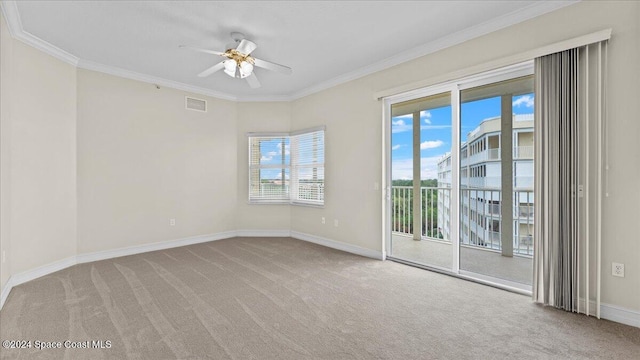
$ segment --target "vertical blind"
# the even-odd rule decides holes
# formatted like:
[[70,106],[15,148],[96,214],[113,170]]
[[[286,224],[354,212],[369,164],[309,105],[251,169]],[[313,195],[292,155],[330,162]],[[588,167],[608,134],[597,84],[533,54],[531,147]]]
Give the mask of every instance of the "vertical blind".
[[602,163],[603,143],[605,136],[602,125],[606,123],[606,59],[608,40],[595,43],[536,58],[535,62],[536,92],[535,126],[539,135],[535,140],[536,163],[535,168],[535,219],[535,233],[533,298],[536,302],[573,312],[600,315],[600,262],[602,187],[603,180]]
[[324,135],[325,131],[323,127],[300,131],[292,134],[248,134],[249,142],[249,203],[284,203],[318,205],[324,205],[324,162],[325,154]]

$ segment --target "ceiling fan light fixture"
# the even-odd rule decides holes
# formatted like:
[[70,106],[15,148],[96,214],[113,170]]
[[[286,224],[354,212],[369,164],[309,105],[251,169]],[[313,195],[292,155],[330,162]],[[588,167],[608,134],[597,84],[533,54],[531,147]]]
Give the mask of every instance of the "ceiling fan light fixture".
[[251,88],[255,89],[261,86],[256,76],[253,72],[256,66],[261,68],[286,74],[291,74],[291,68],[264,60],[254,58],[251,54],[258,46],[254,43],[244,38],[243,34],[233,32],[231,35],[235,43],[227,46],[227,50],[223,52],[186,46],[179,46],[201,52],[226,58],[198,74],[198,77],[206,77],[218,71],[223,70],[229,76],[233,78],[245,79]]
[[232,77],[235,77],[237,64],[235,60],[230,59],[228,60],[223,61],[224,67],[224,72],[228,75]]
[[244,78],[251,75],[253,71],[254,65],[247,61],[242,61],[240,64],[239,68],[240,72],[240,77],[243,78]]

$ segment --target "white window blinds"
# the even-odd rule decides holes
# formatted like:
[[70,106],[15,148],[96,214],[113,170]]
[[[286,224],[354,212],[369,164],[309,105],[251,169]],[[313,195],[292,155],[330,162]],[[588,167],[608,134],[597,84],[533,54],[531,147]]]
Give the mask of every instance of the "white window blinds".
[[249,203],[284,203],[314,205],[324,205],[324,127],[295,132],[294,134],[248,134],[249,142]]
[[317,204],[322,205],[324,202],[324,130],[317,130],[294,135],[291,137],[292,159],[292,184],[294,184],[291,195],[291,201],[295,203]]
[[266,136],[250,136],[249,139],[249,202],[289,202],[290,154],[290,140],[288,135],[268,135]]

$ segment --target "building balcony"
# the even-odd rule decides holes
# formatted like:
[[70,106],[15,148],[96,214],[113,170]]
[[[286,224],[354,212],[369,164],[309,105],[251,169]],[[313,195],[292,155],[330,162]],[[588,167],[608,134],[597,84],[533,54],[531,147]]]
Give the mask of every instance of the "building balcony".
[[[501,152],[500,148],[490,148],[486,150],[466,157],[461,157],[460,162],[461,166],[463,167],[480,163],[488,161],[497,161],[501,160]],[[534,158],[534,146],[516,146],[513,148],[512,159],[515,160],[530,160]],[[450,165],[445,168],[443,166],[441,170],[450,170]]]

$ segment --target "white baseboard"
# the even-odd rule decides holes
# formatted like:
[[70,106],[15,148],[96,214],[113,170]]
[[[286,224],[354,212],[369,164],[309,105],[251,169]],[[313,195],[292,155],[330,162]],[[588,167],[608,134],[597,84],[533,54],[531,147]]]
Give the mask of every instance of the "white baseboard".
[[148,244],[110,250],[101,251],[85,254],[76,255],[77,262],[78,264],[132,255],[178,247],[230,238],[237,236],[236,231],[229,231],[220,233],[196,236],[161,242],[152,243]]
[[383,260],[384,258],[383,253],[381,252],[341,242],[336,241],[313,235],[299,232],[295,231],[291,231],[291,237],[301,240],[314,243],[320,245],[354,254],[379,260]]
[[601,304],[600,311],[601,309],[601,318],[620,323],[640,328],[640,311],[632,310],[609,304]]
[[0,310],[1,310],[13,286],[11,276],[7,281],[0,294]]
[[279,230],[237,230],[235,236],[242,237],[291,237],[291,230]]
[[[628,309],[614,305],[603,303],[600,304],[600,318],[628,325],[640,328],[640,311]],[[596,307],[596,302],[592,299],[589,303],[589,316],[597,316]],[[579,303],[580,308],[584,313],[586,310],[586,302],[584,298],[580,298]]]
[[29,270],[10,276],[2,291],[0,298],[0,309],[2,308],[12,288],[19,285],[38,278],[67,268],[76,264],[76,257],[72,256],[64,259]]

